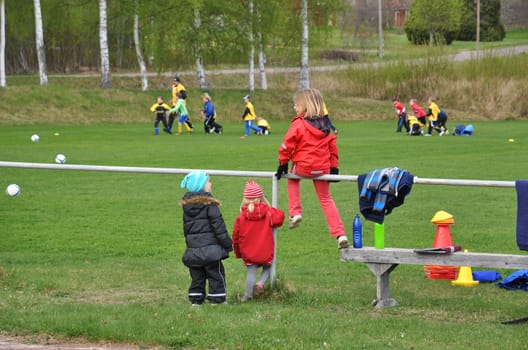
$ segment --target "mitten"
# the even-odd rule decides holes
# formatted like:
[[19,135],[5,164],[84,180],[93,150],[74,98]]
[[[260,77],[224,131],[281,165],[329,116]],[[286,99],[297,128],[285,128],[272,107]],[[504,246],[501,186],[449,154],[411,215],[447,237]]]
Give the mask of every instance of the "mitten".
[[288,172],[288,163],[284,163],[286,164],[280,164],[275,175],[278,181],[279,180],[280,180],[283,174],[287,174]]
[[[339,168],[330,168],[330,175],[338,175],[339,173]],[[329,182],[339,182],[339,180],[329,180]]]

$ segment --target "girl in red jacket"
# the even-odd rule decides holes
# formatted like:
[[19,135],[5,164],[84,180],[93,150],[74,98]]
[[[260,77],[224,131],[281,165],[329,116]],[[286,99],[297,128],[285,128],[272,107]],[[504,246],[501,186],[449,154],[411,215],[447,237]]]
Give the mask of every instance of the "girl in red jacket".
[[[292,161],[291,173],[303,177],[312,178],[327,174],[338,174],[338,149],[336,143],[336,137],[330,131],[329,119],[323,117],[323,99],[321,93],[315,89],[304,89],[296,93],[294,97],[294,107],[296,114],[287,132],[279,149],[279,166],[275,175],[279,179],[288,172],[288,162]],[[326,219],[331,236],[337,238],[339,248],[347,248],[349,244],[340,215],[329,190],[329,182],[325,180],[314,180],[313,184]],[[297,227],[302,220],[302,208],[300,198],[300,180],[288,178],[289,213],[290,217],[289,225],[290,229]]]
[[[235,220],[232,237],[235,256],[243,259],[243,264],[247,267],[246,290],[244,295],[240,300],[244,302],[255,296],[259,295],[264,291],[264,286],[270,275],[271,266],[274,258],[275,248],[275,242],[273,232],[273,228],[282,226],[284,219],[284,214],[282,210],[271,207],[264,195],[263,191],[259,184],[253,181],[248,181],[245,187],[239,216]],[[262,267],[260,279],[256,283],[259,266]]]

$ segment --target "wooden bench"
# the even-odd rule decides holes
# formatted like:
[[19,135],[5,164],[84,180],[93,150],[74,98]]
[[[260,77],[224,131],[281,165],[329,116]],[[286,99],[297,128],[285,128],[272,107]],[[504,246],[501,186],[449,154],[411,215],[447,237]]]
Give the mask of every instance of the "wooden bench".
[[394,248],[376,249],[372,247],[365,247],[358,249],[350,247],[340,250],[340,256],[343,261],[355,261],[364,262],[376,277],[377,283],[377,297],[371,304],[379,308],[396,306],[397,302],[390,296],[390,273],[400,264],[425,265],[458,266],[465,266],[485,268],[528,269],[528,255],[494,254],[490,253],[458,252],[447,254],[418,254],[412,249]]

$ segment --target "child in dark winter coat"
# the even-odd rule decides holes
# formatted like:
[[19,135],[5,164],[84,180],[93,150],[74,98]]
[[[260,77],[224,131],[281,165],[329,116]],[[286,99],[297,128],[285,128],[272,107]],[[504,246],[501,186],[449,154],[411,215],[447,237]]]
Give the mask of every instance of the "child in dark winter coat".
[[202,171],[193,171],[186,175],[180,185],[188,191],[179,203],[183,210],[183,228],[187,248],[181,261],[188,267],[192,279],[188,294],[189,299],[193,306],[203,304],[206,298],[206,279],[208,283],[208,291],[207,298],[211,304],[226,304],[226,289],[225,272],[222,260],[228,258],[228,254],[232,249],[232,241],[227,230],[221,213],[218,207],[221,203],[211,195],[211,183],[207,174]]
[[[275,239],[273,233],[273,228],[282,226],[284,219],[284,212],[279,209],[271,207],[264,195],[263,191],[260,185],[253,181],[248,181],[243,192],[243,200],[240,209],[240,213],[235,222],[233,230],[233,244],[235,256],[243,259],[243,264],[247,267],[246,290],[244,295],[240,301],[245,302],[254,296],[260,295],[264,291],[264,286],[270,275],[271,266],[274,258],[275,248]],[[259,266],[262,267],[260,279],[256,283]]]

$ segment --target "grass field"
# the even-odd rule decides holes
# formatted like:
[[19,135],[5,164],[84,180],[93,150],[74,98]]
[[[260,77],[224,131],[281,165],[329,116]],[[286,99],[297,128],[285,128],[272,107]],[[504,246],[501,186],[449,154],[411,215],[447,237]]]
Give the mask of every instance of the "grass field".
[[[304,222],[297,230],[279,229],[276,286],[258,300],[241,305],[237,298],[244,291],[245,269],[233,256],[225,261],[229,306],[191,308],[185,295],[191,278],[180,260],[184,247],[179,200],[185,192],[179,187],[182,176],[0,168],[0,190],[15,182],[23,188],[20,197],[0,196],[0,333],[26,336],[37,343],[48,337],[137,344],[140,348],[214,349],[521,349],[528,340],[524,326],[504,326],[500,322],[528,315],[524,292],[507,291],[489,283],[472,288],[451,286],[449,281],[426,279],[421,266],[400,265],[392,274],[392,294],[400,306],[381,310],[369,306],[377,291],[374,277],[364,264],[340,262],[335,240],[330,238],[310,181],[303,181]],[[57,153],[65,153],[68,164],[82,164],[240,170],[275,171],[277,151],[288,123],[274,122],[272,135],[241,140],[242,123],[226,123],[224,136],[204,135],[200,129],[193,135],[153,136],[151,122],[124,124],[3,126],[0,130],[0,161],[52,162]],[[377,168],[399,166],[420,177],[507,180],[525,179],[528,169],[528,125],[523,121],[475,122],[474,137],[409,137],[394,132],[395,123],[382,121],[339,122],[340,174],[357,175]],[[430,220],[438,209],[452,213],[456,221],[451,230],[454,243],[477,252],[520,253],[515,242],[516,195],[515,189],[416,185],[404,204],[386,218],[386,247],[414,248],[431,246],[436,232]],[[213,194],[223,202],[221,211],[230,230],[237,214],[246,177],[213,177]],[[343,182],[332,184],[332,192],[348,231],[358,210],[357,183]],[[373,224],[364,221],[364,245],[373,246]],[[286,181],[280,181],[279,207],[287,209]],[[271,180],[259,179],[268,195],[271,190]],[[32,133],[41,135],[38,144],[29,141]],[[501,270],[504,277],[513,271]]]

